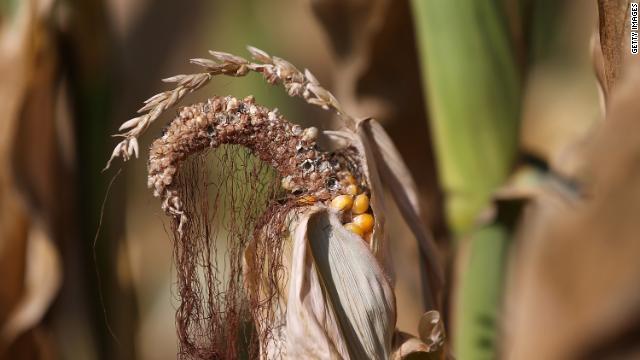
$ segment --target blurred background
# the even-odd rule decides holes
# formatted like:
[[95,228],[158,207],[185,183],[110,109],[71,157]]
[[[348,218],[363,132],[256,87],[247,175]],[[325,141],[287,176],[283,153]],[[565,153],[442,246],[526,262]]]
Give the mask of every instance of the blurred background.
[[[619,198],[630,206],[597,203],[601,197],[616,198],[620,179],[631,179],[636,175],[618,174],[600,188],[593,161],[631,171],[638,167],[633,126],[610,131],[600,129],[613,88],[610,69],[616,53],[603,45],[605,87],[600,96],[591,53],[603,35],[603,8],[626,14],[625,1],[557,1],[545,0],[469,1],[315,0],[227,1],[181,0],[1,0],[0,13],[0,357],[10,359],[174,359],[176,352],[174,275],[171,244],[160,205],[146,188],[146,152],[138,160],[101,172],[116,142],[110,135],[152,95],[167,89],[160,78],[195,71],[187,59],[206,56],[209,49],[247,56],[245,46],[250,44],[312,71],[354,117],[376,117],[392,136],[419,186],[423,218],[439,244],[448,282],[441,306],[454,356],[461,359],[526,358],[531,349],[552,349],[533,358],[572,358],[608,350],[609,338],[638,340],[640,326],[615,321],[637,315],[637,291],[616,297],[620,289],[638,288],[630,282],[639,272],[623,254],[638,254],[637,236],[630,217],[637,208],[632,188]],[[388,222],[395,263],[399,329],[417,336],[419,318],[426,310],[422,296],[425,264],[406,223],[392,206]],[[291,121],[328,130],[337,126],[329,113],[316,109],[253,76],[240,79],[220,78],[182,103],[190,104],[214,95],[255,96],[259,103],[280,109]],[[599,266],[596,257],[580,257],[580,252],[602,255],[616,282],[606,294],[596,288],[608,279],[601,274],[597,285],[588,280]],[[171,110],[142,138],[141,149],[146,149],[172,115]],[[614,302],[629,312],[595,313]],[[600,228],[600,209],[608,209],[610,224]],[[615,249],[598,242],[609,237],[620,239]],[[599,331],[576,333],[568,322]],[[562,341],[547,342],[550,326]],[[582,302],[587,293],[605,302]],[[607,156],[610,144],[620,147]]]

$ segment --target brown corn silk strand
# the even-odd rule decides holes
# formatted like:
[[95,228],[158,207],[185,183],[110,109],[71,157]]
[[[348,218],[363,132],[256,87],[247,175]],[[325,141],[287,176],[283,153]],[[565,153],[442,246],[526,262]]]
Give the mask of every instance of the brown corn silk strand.
[[[270,355],[283,355],[278,333],[283,324],[284,304],[278,302],[287,277],[282,262],[285,257],[283,244],[297,207],[327,201],[347,190],[341,185],[349,176],[356,176],[362,188],[367,189],[354,159],[354,148],[348,148],[332,153],[319,151],[315,143],[316,129],[305,129],[290,123],[276,112],[257,105],[250,96],[241,101],[231,97],[215,97],[206,102],[183,108],[161,137],[154,142],[150,150],[149,185],[163,201],[163,209],[171,216],[180,303],[176,318],[180,343],[180,358],[214,359],[257,358],[261,347],[271,343]],[[247,263],[243,273],[243,258]]]
[[[193,155],[183,163],[176,179],[178,191],[185,204],[185,212],[189,214],[189,221],[181,237],[177,230],[178,223],[173,221],[174,252],[178,276],[178,287],[181,304],[177,314],[178,332],[181,344],[180,355],[185,358],[220,358],[257,357],[259,335],[253,329],[253,312],[269,313],[272,306],[271,300],[277,296],[278,286],[259,290],[268,293],[261,300],[243,292],[242,262],[244,250],[253,237],[254,229],[279,191],[279,181],[272,167],[258,160],[244,149],[231,145],[224,146]],[[277,241],[282,235],[283,227],[274,226],[262,238],[265,246],[257,246],[253,261],[257,266],[265,268],[265,275],[274,283],[280,275],[276,260],[280,258],[281,244]],[[262,320],[264,336],[269,336],[271,329],[266,326],[278,326],[267,319]]]

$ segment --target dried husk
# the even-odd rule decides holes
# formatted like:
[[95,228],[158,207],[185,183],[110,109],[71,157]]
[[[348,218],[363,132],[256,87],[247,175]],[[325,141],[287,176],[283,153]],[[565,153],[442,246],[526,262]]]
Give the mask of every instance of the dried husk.
[[[443,282],[443,271],[437,248],[432,236],[421,219],[421,212],[417,189],[410,172],[392,141],[379,123],[373,119],[368,118],[358,122],[357,131],[367,164],[375,164],[375,168],[371,166],[377,173],[375,177],[370,175],[373,179],[378,178],[389,189],[394,200],[417,241],[420,249],[426,259],[428,282],[426,292],[428,304],[434,309],[439,308]],[[383,191],[381,186],[377,184],[378,194],[382,197]]]
[[395,301],[392,288],[382,269],[361,238],[345,229],[335,214],[326,209],[318,208],[305,213],[298,221],[293,237],[293,253],[287,307],[287,355],[296,358],[330,358],[335,357],[360,359],[365,358],[385,359],[390,355],[391,342],[395,326]]

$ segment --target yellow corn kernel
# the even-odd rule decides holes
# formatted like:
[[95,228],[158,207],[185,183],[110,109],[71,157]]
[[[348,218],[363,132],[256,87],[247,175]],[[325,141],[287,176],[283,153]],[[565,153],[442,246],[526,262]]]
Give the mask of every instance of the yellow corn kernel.
[[345,175],[345,179],[344,179],[347,184],[351,184],[355,185],[356,184],[356,180],[354,176],[350,174],[349,173],[346,177]]
[[374,219],[372,215],[367,213],[366,213],[354,217],[352,221],[353,221],[353,223],[360,227],[365,233],[371,232],[373,229],[374,223]]
[[354,196],[358,194],[359,190],[357,185],[353,184],[351,184],[347,186],[346,190],[347,194],[352,195]]
[[335,210],[340,211],[344,211],[348,210],[352,207],[353,201],[353,197],[350,195],[340,195],[331,200],[330,207]]
[[361,237],[364,236],[364,232],[365,233],[361,227],[356,224],[352,223],[348,223],[344,225],[345,228],[350,231]]
[[355,214],[360,214],[364,213],[368,210],[369,206],[369,199],[367,195],[365,194],[360,194],[355,197],[352,208],[352,212]]

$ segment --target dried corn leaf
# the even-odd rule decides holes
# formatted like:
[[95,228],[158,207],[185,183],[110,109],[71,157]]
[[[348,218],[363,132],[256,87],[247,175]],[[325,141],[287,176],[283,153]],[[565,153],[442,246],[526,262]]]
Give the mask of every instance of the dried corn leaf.
[[0,289],[0,323],[5,320],[10,310],[19,299],[22,289],[24,270],[24,255],[26,251],[26,241],[28,229],[28,215],[24,206],[15,190],[15,183],[10,171],[11,148],[15,131],[18,124],[18,112],[23,99],[26,86],[28,73],[27,60],[28,50],[27,41],[32,24],[28,11],[28,6],[21,6],[13,13],[14,17],[11,22],[4,18],[0,32],[0,72],[3,76],[3,80],[0,84],[0,112],[4,115],[0,125],[0,270],[3,275],[2,285]]
[[[45,149],[33,145],[42,145],[41,139],[54,139],[55,132],[51,130],[49,107],[37,108],[33,100],[37,98],[51,100],[55,60],[52,56],[50,39],[44,20],[49,13],[51,1],[28,1],[17,4],[12,18],[2,23],[0,45],[3,50],[0,59],[0,73],[4,74],[0,92],[0,109],[4,115],[0,133],[0,193],[0,261],[6,282],[0,295],[0,346],[7,356],[37,356],[47,356],[46,344],[37,340],[43,338],[35,332],[21,337],[27,331],[37,327],[57,293],[60,283],[60,266],[57,253],[52,243],[51,215],[41,207],[25,206],[34,204],[33,200],[46,198],[52,206],[52,195],[58,191],[50,184],[46,194],[37,190],[17,175],[23,175],[20,171],[28,167],[38,173],[44,167],[45,176],[28,178],[45,184],[53,178],[47,171],[56,165],[50,162],[25,164],[20,161],[22,146],[30,146],[32,154]],[[23,133],[25,124],[35,122],[39,125],[33,133]],[[14,342],[20,336],[21,341]],[[34,134],[39,140],[32,138]]]
[[637,119],[640,108],[637,98],[640,88],[640,66],[635,65],[624,70],[624,76],[619,77],[610,97],[607,118],[588,140],[582,150],[585,163],[580,182],[583,186],[580,198],[565,196],[569,192],[550,189],[535,198],[527,213],[518,250],[513,263],[515,274],[510,283],[508,301],[509,306],[507,358],[520,359],[611,358],[635,358],[639,354],[635,342],[640,324],[640,293],[637,283],[640,271],[637,255],[640,251],[638,236],[640,229],[636,217],[640,210],[640,142],[638,136],[640,129]]
[[443,320],[441,315],[438,311],[432,310],[425,313],[420,319],[419,328],[420,339],[426,344],[431,352],[439,350],[443,345],[446,337]]

